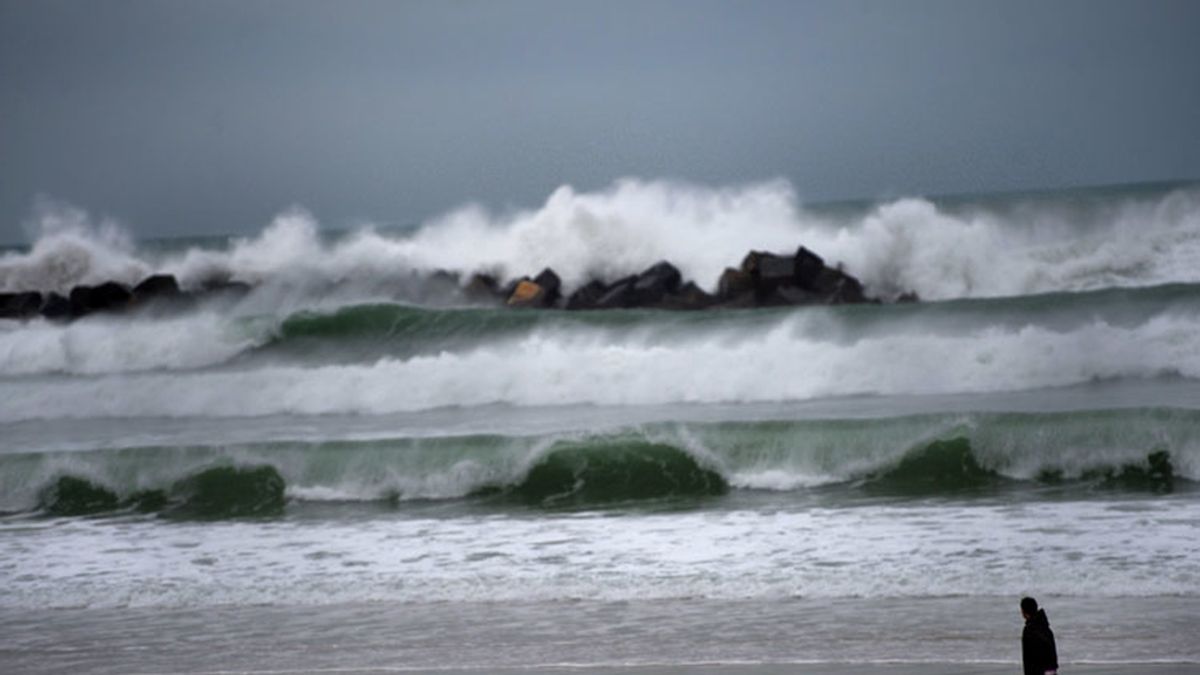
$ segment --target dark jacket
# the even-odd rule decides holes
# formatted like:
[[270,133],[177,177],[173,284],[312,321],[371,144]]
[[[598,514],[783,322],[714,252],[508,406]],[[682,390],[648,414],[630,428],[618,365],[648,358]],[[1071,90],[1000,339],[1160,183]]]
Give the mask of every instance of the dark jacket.
[[1044,610],[1039,609],[1036,614],[1027,619],[1022,636],[1022,651],[1024,671],[1025,675],[1042,675],[1048,670],[1056,670],[1058,666],[1055,639]]

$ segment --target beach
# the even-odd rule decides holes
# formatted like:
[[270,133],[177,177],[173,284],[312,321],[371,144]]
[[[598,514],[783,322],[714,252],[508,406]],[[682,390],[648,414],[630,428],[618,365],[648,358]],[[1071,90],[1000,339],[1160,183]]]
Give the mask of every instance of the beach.
[[[99,673],[308,673],[336,672],[565,673],[880,673],[1018,673],[1020,618],[1006,597],[965,599],[729,601],[684,600],[671,602],[470,604],[358,604],[279,608],[216,608],[208,610],[69,610],[4,616],[7,673],[53,672],[73,668]],[[1052,604],[1052,621],[1071,628],[1060,636],[1063,671],[1101,674],[1123,672],[1180,673],[1196,671],[1186,648],[1171,651],[1169,635],[1188,631],[1196,613],[1195,601],[1175,599],[1121,603],[1128,614],[1157,616],[1154,627],[1108,616],[1111,603],[1064,600]]]

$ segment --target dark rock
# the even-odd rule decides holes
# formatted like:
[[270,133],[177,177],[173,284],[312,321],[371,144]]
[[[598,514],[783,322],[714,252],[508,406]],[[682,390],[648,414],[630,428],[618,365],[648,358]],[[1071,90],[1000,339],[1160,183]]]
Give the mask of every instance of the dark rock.
[[43,301],[41,294],[37,292],[20,292],[18,293],[0,293],[0,318],[27,318],[37,315],[42,305]]
[[825,267],[823,259],[805,247],[801,246],[796,253],[794,260],[794,275],[797,284],[803,288],[812,289],[815,280]]
[[688,282],[672,293],[665,296],[653,306],[657,308],[675,310],[698,310],[705,309],[714,304],[716,298],[702,289],[692,282]]
[[743,259],[741,271],[751,276],[758,301],[763,305],[847,304],[868,302],[860,281],[838,268],[834,269],[827,267],[822,258],[801,245],[793,257],[786,257],[764,252],[752,251]]
[[854,304],[867,302],[861,283],[855,278],[846,274],[840,270],[827,267],[815,278],[811,289],[821,297],[823,302],[830,304]]
[[502,296],[497,279],[492,275],[480,273],[476,273],[470,278],[468,282],[463,288],[463,293],[468,299],[475,300],[488,300],[498,298]]
[[818,304],[823,302],[822,296],[812,291],[792,285],[783,285],[774,289],[761,301],[764,306],[792,306]]
[[767,255],[764,252],[752,250],[743,258],[738,269],[747,274],[752,276],[756,272],[759,258],[764,255]]
[[779,286],[793,283],[795,278],[795,259],[764,252],[751,251],[742,262],[742,271],[750,274],[756,290],[762,298]]
[[515,287],[506,301],[507,306],[515,308],[526,308],[541,307],[545,306],[545,300],[547,296],[547,290],[535,282],[530,280],[521,280]]
[[510,306],[564,306],[568,310],[629,308],[642,307],[664,309],[722,309],[797,305],[878,302],[865,296],[862,283],[839,268],[829,268],[819,256],[801,245],[794,255],[781,255],[760,251],[751,251],[744,257],[739,268],[726,268],[718,281],[716,295],[709,294],[690,281],[685,284],[679,269],[667,261],[661,261],[637,275],[626,277],[608,285],[596,279],[575,290],[562,304],[556,295],[561,292],[561,280],[553,270],[546,268],[534,279],[525,278],[509,283],[502,295]]
[[762,306],[755,291],[752,289],[726,296],[718,296],[715,303],[709,305],[706,309],[715,310],[738,309],[746,309]]
[[894,300],[898,304],[902,304],[917,303],[921,301],[918,295],[915,291],[908,291],[899,296]]
[[593,306],[597,309],[606,309],[629,308],[634,306],[635,302],[634,288],[637,278],[636,276],[630,276],[619,280],[610,285]]
[[718,280],[717,297],[724,301],[740,296],[754,289],[754,284],[750,274],[742,270],[727,267]]
[[543,306],[549,306],[556,304],[561,296],[561,281],[559,277],[552,269],[547,267],[532,280],[545,291],[545,296],[543,299]]
[[69,300],[60,294],[51,292],[46,298],[40,310],[43,317],[51,319],[61,319],[70,318],[72,314],[71,304]]
[[575,290],[569,297],[566,304],[566,309],[571,310],[594,309],[598,300],[604,295],[607,290],[607,285],[598,280],[593,280]]
[[146,278],[136,285],[131,292],[136,302],[142,302],[157,298],[174,298],[179,296],[181,292],[177,280],[173,275],[163,274],[158,274]]
[[122,285],[111,281],[95,286],[77,286],[72,289],[69,296],[71,308],[71,314],[76,317],[99,311],[109,311],[121,309],[127,306],[132,297],[129,289]]
[[679,270],[667,261],[660,261],[637,276],[633,285],[633,303],[637,306],[647,306],[658,302],[665,296],[678,290],[682,279]]

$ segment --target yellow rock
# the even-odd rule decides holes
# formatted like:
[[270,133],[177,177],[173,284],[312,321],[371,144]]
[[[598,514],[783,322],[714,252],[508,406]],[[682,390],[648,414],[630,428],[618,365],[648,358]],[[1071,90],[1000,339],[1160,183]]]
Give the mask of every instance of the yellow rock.
[[519,283],[514,290],[507,301],[507,305],[519,307],[528,306],[532,306],[540,304],[545,294],[545,290],[539,285],[531,281],[526,280]]

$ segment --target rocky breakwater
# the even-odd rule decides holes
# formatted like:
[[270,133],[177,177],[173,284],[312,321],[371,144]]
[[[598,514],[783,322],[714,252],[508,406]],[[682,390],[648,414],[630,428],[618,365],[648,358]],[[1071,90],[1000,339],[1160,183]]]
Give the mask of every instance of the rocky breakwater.
[[[476,300],[494,298],[513,308],[559,308],[569,310],[593,310],[637,308],[679,310],[725,309],[788,306],[878,303],[878,299],[867,296],[860,281],[837,267],[828,267],[820,256],[802,246],[792,256],[759,251],[750,251],[737,268],[726,268],[716,283],[716,293],[708,293],[692,281],[684,281],[679,270],[668,261],[658,262],[640,273],[611,281],[593,279],[564,296],[560,277],[549,267],[534,277],[523,277],[504,285],[487,275],[475,274],[463,288],[467,296]],[[916,301],[916,295],[906,294],[897,301]]]
[[[859,280],[837,267],[829,267],[819,256],[802,246],[793,255],[749,251],[739,266],[723,270],[712,294],[681,275],[679,268],[663,260],[638,273],[613,280],[593,279],[574,289],[566,289],[558,274],[548,267],[534,277],[524,276],[504,283],[489,274],[475,273],[464,284],[459,274],[441,269],[430,274],[400,273],[389,287],[373,286],[370,297],[388,296],[401,301],[432,305],[491,304],[517,309],[604,310],[613,309],[706,310],[789,306],[877,303],[881,300],[867,296]],[[96,313],[111,313],[149,307],[180,309],[214,297],[237,298],[252,290],[251,286],[237,281],[211,281],[194,290],[182,291],[174,275],[156,274],[131,287],[114,281],[73,287],[66,295],[38,290],[0,294],[0,319],[27,319],[39,316],[56,320],[71,320]],[[912,293],[896,299],[900,302],[917,300]]]
[[202,297],[217,295],[241,294],[251,289],[248,285],[235,282],[213,283],[193,292],[182,291],[175,277],[167,274],[155,274],[144,279],[132,287],[111,280],[97,285],[77,285],[65,295],[57,292],[27,291],[0,294],[0,319],[27,319],[39,316],[56,320],[73,320],[90,314],[118,312],[155,305],[177,307],[190,305]]

